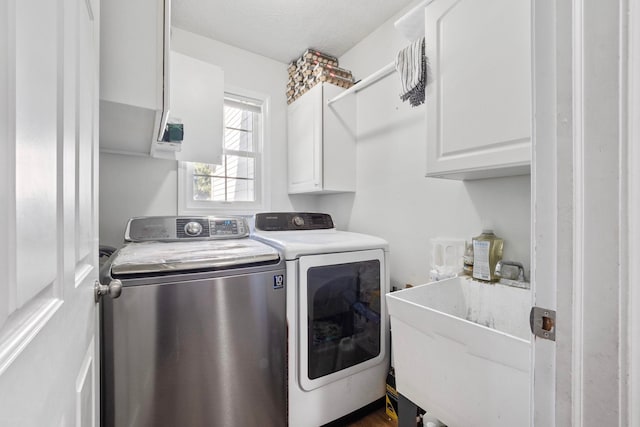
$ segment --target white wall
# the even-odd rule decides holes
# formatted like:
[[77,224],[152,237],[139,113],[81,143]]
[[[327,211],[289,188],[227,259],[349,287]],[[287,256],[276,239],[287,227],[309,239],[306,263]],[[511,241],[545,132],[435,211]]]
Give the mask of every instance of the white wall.
[[122,244],[126,222],[129,218],[137,216],[160,215],[177,215],[177,162],[150,158],[100,153],[99,202],[99,222],[100,244],[118,247]]
[[[393,286],[402,286],[407,283],[417,284],[427,282],[431,255],[429,239],[436,237],[451,237],[467,239],[479,234],[483,226],[490,225],[505,242],[504,258],[523,262],[528,273],[530,264],[530,176],[525,176],[464,182],[425,178],[426,139],[425,106],[413,108],[399,100],[400,85],[398,74],[393,74],[357,94],[358,101],[357,184],[357,193],[320,196],[318,208],[332,214],[339,228],[382,236],[389,241],[391,253],[391,278]],[[395,16],[340,58],[340,66],[352,70],[357,79],[364,78],[395,59],[396,52],[409,43],[394,29]]]
[[[286,174],[286,99],[285,95],[287,74],[286,64],[213,40],[196,35],[177,28],[172,28],[172,50],[218,65],[224,70],[226,89],[242,89],[263,94],[270,97],[269,150],[265,159],[265,167],[271,190],[267,210],[315,210],[316,198],[302,195],[289,197],[287,193]],[[148,158],[100,153],[100,243],[115,246],[121,246],[126,219],[134,216],[157,215],[177,215],[177,162]]]

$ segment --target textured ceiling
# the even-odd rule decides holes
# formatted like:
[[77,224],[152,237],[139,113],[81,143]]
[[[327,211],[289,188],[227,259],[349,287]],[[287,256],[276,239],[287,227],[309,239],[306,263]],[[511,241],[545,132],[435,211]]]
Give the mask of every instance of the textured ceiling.
[[380,25],[414,0],[172,0],[172,25],[191,32],[217,40],[283,62],[289,62],[299,56],[306,48],[311,47],[336,56],[340,56]]

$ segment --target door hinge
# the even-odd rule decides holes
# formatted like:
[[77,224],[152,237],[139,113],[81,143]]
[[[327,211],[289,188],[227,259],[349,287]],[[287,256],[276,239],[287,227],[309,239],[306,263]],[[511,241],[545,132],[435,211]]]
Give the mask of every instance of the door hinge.
[[533,306],[531,310],[530,315],[530,327],[533,334],[538,337],[550,340],[555,341],[556,321],[556,312],[553,310]]

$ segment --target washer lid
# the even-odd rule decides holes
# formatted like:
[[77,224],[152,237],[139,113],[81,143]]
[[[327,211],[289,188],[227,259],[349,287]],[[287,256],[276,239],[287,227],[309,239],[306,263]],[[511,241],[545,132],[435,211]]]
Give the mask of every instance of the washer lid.
[[276,263],[281,259],[277,250],[262,243],[246,238],[236,240],[161,242],[147,242],[131,243],[120,249],[111,264],[111,270],[112,276],[146,273],[161,273],[195,270],[240,268],[257,264],[270,263]]
[[253,238],[269,244],[279,249],[284,255],[287,260],[295,259],[301,256],[308,255],[357,251],[362,250],[379,249],[388,250],[388,244],[384,239],[369,235],[332,229],[327,229],[323,230],[285,231],[266,231],[254,230]]

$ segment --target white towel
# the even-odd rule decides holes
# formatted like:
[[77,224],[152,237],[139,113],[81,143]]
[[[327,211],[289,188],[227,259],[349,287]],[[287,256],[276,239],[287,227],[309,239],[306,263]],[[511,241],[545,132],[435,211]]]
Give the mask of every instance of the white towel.
[[399,51],[395,63],[396,69],[400,76],[402,87],[402,91],[399,97],[404,101],[409,100],[412,106],[417,106],[422,104],[425,99],[425,89],[427,81],[427,72],[425,52],[425,38],[423,36],[407,47]]

